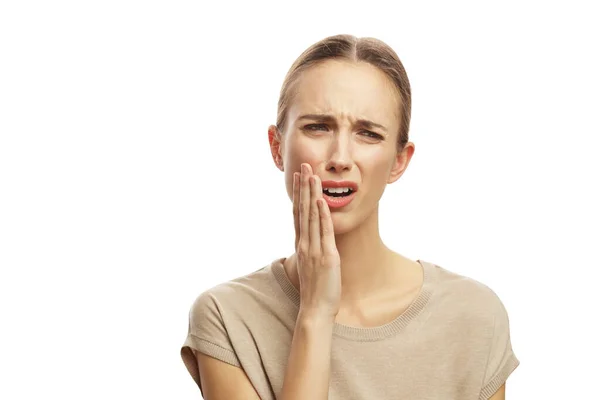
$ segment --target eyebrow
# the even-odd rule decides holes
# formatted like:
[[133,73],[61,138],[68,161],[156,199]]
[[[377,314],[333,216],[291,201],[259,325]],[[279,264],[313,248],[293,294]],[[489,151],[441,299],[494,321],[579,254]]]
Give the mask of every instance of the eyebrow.
[[[320,122],[332,123],[336,122],[335,118],[331,115],[323,114],[306,114],[301,116],[297,119],[298,121],[304,119],[312,120]],[[355,121],[357,124],[366,128],[366,129],[379,128],[387,133],[387,129],[382,125],[366,119],[359,119]]]

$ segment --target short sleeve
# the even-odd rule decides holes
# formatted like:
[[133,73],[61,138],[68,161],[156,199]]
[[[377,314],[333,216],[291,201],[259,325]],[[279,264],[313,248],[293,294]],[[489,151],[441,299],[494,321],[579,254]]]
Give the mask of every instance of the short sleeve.
[[197,297],[192,306],[189,312],[188,334],[181,349],[181,357],[187,369],[202,391],[197,361],[192,349],[232,365],[239,367],[241,366],[240,362],[233,348],[222,317],[222,309],[213,293],[209,290]]
[[493,332],[490,344],[488,359],[485,371],[483,385],[480,394],[480,400],[488,400],[502,386],[513,371],[517,368],[520,363],[513,351],[510,337],[509,320],[507,312],[503,304],[494,292],[494,317]]

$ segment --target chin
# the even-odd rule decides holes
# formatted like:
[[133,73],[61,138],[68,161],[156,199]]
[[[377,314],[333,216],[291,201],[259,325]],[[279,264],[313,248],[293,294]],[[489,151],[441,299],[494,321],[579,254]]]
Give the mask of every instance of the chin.
[[351,231],[355,228],[355,222],[349,216],[342,213],[337,213],[332,213],[332,218],[334,230],[334,234],[339,235],[347,233]]

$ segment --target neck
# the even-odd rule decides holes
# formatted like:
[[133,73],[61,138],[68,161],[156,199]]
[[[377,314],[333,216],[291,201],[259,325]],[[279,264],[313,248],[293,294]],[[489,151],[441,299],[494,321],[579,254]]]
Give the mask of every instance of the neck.
[[372,295],[383,288],[390,277],[390,267],[393,262],[392,258],[395,253],[385,246],[379,234],[378,211],[378,206],[372,214],[355,229],[344,234],[336,235],[336,246],[340,255],[341,263],[342,293],[342,304],[355,303]]
[[[397,273],[394,263],[400,256],[384,245],[379,234],[378,215],[378,206],[371,215],[354,230],[335,236],[336,247],[340,256],[341,264],[342,294],[341,305],[352,305],[373,296],[389,285],[390,281]],[[298,289],[299,285],[296,267],[296,254],[294,253],[284,264],[292,282]]]

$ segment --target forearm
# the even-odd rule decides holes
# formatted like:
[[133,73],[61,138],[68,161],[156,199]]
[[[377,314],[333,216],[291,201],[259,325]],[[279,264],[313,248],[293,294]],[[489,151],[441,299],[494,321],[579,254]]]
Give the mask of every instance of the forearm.
[[332,338],[334,319],[304,314],[301,312],[298,316],[290,351],[282,390],[280,394],[280,400],[324,400],[328,399],[330,372]]

